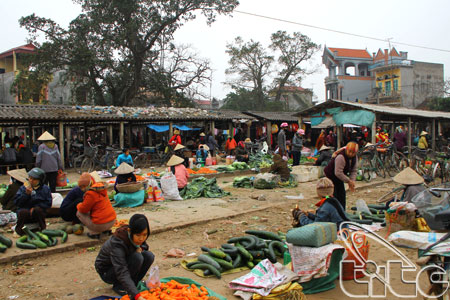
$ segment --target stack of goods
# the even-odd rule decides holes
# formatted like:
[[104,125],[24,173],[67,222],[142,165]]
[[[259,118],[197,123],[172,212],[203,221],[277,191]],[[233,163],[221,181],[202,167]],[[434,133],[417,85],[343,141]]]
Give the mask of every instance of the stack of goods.
[[222,190],[217,184],[216,177],[208,179],[204,177],[199,177],[194,179],[184,188],[180,192],[180,196],[184,199],[188,199],[204,197],[209,198],[220,198],[231,194]]

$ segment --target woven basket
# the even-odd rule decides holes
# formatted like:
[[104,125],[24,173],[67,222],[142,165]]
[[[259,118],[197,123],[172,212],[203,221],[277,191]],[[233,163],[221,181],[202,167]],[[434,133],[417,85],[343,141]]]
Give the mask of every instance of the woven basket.
[[320,247],[327,244],[335,241],[337,237],[337,227],[335,223],[323,222],[317,222],[289,230],[286,235],[286,241],[293,244],[297,246],[303,246]]
[[144,188],[143,182],[126,182],[128,183],[124,183],[116,185],[116,189],[121,193],[132,193],[136,192]]

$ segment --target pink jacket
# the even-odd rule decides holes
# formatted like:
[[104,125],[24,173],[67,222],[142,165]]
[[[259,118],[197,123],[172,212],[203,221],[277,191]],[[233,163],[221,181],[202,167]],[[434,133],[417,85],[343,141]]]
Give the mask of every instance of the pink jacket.
[[[175,166],[175,175],[177,182],[178,188],[184,188],[187,184],[189,176],[189,174],[186,168],[183,164],[178,164],[180,165]],[[169,166],[169,172],[171,168]]]

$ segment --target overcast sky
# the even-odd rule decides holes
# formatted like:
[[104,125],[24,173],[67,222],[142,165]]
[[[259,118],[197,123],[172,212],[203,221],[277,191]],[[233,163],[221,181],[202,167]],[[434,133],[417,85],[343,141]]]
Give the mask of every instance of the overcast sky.
[[[386,41],[380,41],[313,28],[239,13],[244,12],[300,23],[353,34],[372,37],[384,40],[391,38],[391,47],[395,46],[398,51],[408,51],[408,59],[444,64],[444,77],[448,78],[447,71],[450,66],[450,41],[449,37],[450,21],[448,14],[450,10],[450,1],[446,0],[421,1],[417,0],[382,0],[373,2],[357,0],[346,0],[342,1],[330,0],[303,1],[299,0],[243,0],[231,17],[219,17],[209,28],[201,17],[184,25],[176,34],[176,43],[191,44],[201,56],[210,60],[214,71],[211,96],[221,99],[230,91],[223,83],[226,78],[224,72],[227,67],[228,57],[225,52],[226,44],[234,40],[235,36],[241,36],[246,41],[253,39],[267,46],[270,41],[270,35],[279,30],[284,30],[290,33],[298,31],[309,36],[314,42],[323,46],[343,48],[368,49],[369,53],[376,52],[378,48],[387,49],[390,44]],[[80,8],[69,0],[17,0],[13,2],[4,0],[0,0],[0,9],[3,13],[0,19],[0,52],[25,44],[28,33],[18,25],[18,21],[20,17],[34,13],[39,16],[52,19],[64,27],[81,12]],[[313,67],[318,65],[318,71],[304,79],[303,88],[312,88],[317,99],[322,101],[325,95],[324,78],[327,74],[326,68],[321,63],[322,49],[309,64]],[[438,51],[398,44],[402,43],[446,50]]]

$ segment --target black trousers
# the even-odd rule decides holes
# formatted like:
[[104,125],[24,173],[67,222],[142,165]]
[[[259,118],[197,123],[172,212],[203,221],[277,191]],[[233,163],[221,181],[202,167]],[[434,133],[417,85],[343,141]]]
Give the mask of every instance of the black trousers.
[[22,229],[22,228],[26,223],[37,222],[38,222],[40,229],[41,230],[46,229],[46,225],[45,218],[46,213],[45,210],[40,207],[35,207],[34,206],[32,214],[30,209],[25,209],[23,208],[18,210],[17,215],[17,223],[15,229],[16,232],[21,236],[25,234],[25,233]]
[[[131,278],[137,287],[138,282],[142,280],[145,275],[154,261],[154,254],[149,251],[143,251],[140,253],[136,252],[129,256],[127,260],[127,265]],[[113,267],[112,266],[109,270],[102,274],[100,274],[101,279],[108,284],[112,284],[116,286],[123,286],[118,280]]]
[[292,152],[293,160],[293,166],[296,166],[300,164],[301,151],[300,153],[300,151],[292,151],[291,154]]
[[341,204],[345,211],[346,209],[346,194],[344,182],[336,178],[337,179],[332,179],[334,186],[334,196]]
[[51,192],[54,193],[56,192],[56,186],[57,176],[58,172],[48,172],[44,174],[46,174],[46,177],[44,181],[44,184],[47,184],[50,188]]
[[69,222],[73,222],[75,224],[80,224],[81,222],[76,215],[77,209],[77,205],[83,201],[83,198],[77,198],[71,203],[63,208],[60,208],[59,212],[62,219]]

